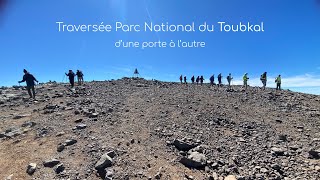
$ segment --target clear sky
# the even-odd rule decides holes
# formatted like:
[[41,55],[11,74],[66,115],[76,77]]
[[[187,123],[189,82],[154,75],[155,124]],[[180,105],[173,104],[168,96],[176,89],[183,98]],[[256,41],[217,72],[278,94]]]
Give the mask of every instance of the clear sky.
[[[102,80],[115,79],[127,76],[132,76],[134,69],[138,68],[142,76],[148,79],[156,79],[168,81],[178,81],[180,74],[186,75],[189,80],[192,75],[204,75],[206,80],[212,74],[223,73],[224,79],[230,71],[234,77],[234,84],[241,84],[241,76],[248,71],[250,79],[249,84],[254,85],[260,85],[259,77],[262,72],[267,71],[269,75],[269,87],[275,87],[273,79],[280,73],[283,78],[283,86],[297,89],[311,93],[320,94],[320,38],[320,2],[316,0],[299,1],[295,0],[271,0],[265,1],[245,0],[103,0],[10,0],[0,7],[0,56],[1,60],[0,85],[16,85],[23,75],[24,68],[31,72],[41,83],[49,80],[62,81],[65,73],[70,69],[76,70],[81,69],[85,75],[85,80]],[[179,24],[199,23],[217,24],[220,20],[232,24],[245,23],[249,22],[253,24],[264,23],[264,32],[220,32],[216,31],[212,33],[190,32],[65,32],[59,32],[57,24],[60,20],[67,24],[79,25],[98,24],[114,24],[118,22],[143,25],[144,22]],[[114,48],[114,42],[120,39],[124,41],[168,41],[173,40],[194,41],[206,41],[206,48],[151,48],[143,50],[139,48]],[[312,92],[307,90],[311,88]]]

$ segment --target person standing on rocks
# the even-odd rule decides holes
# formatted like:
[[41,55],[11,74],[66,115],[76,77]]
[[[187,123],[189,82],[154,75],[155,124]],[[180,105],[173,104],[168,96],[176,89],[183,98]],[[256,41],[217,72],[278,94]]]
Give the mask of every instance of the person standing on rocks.
[[181,74],[179,79],[181,84],[184,82],[182,82],[183,78],[182,80],[182,76]]
[[195,78],[196,77],[192,76],[191,79],[192,84],[194,84]]
[[222,75],[221,72],[218,76],[218,87],[222,86]]
[[196,79],[196,82],[197,86],[200,80],[200,77],[198,75]]
[[261,83],[262,81],[263,87],[262,86],[263,90],[265,90],[267,82],[267,72],[264,72],[260,77]]
[[210,83],[212,87],[214,84],[214,73],[210,78]]
[[187,84],[187,78],[188,77],[184,76],[184,84],[188,85]]
[[72,88],[74,87],[74,83],[75,73],[71,70],[70,69],[68,75],[66,72],[66,76],[70,77],[69,78],[69,81],[71,85],[71,89]]
[[78,70],[77,70],[76,74],[78,81],[78,85],[79,85],[83,84],[83,80],[84,82],[83,77],[85,75],[83,75],[82,71]]
[[281,90],[281,75],[277,75],[279,76],[275,79],[276,86],[276,90]]
[[243,85],[245,88],[245,90],[247,90],[248,82],[247,84],[249,77],[248,79],[248,75],[247,77],[248,73],[245,73],[243,77]]
[[201,87],[204,81],[204,77],[202,75],[200,78],[200,83]]
[[229,90],[231,87],[231,82],[233,78],[231,75],[231,73],[229,73],[229,75],[227,77],[228,84]]
[[[18,82],[19,83],[26,82],[27,88],[28,93],[30,97],[31,98],[35,99],[35,87],[34,89],[35,84],[34,81],[38,82],[38,80],[31,74],[25,69],[23,71],[24,73],[23,80]],[[31,91],[32,89],[32,93]]]

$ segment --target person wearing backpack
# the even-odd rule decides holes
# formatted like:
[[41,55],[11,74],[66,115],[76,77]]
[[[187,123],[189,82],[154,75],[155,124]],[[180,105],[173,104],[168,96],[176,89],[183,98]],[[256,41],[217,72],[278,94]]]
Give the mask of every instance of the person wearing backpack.
[[210,78],[210,83],[212,87],[214,84],[214,73]]
[[196,82],[197,86],[200,80],[200,77],[198,75],[196,79]]
[[200,83],[201,87],[204,81],[204,77],[202,75],[200,78]]
[[247,90],[248,82],[247,84],[249,77],[248,79],[248,75],[247,77],[248,73],[245,73],[243,77],[243,85],[245,88],[245,90]]
[[74,86],[74,81],[75,73],[71,70],[69,70],[68,74],[66,73],[65,72],[66,76],[70,77],[69,78],[69,82],[71,86],[72,89]]
[[229,76],[228,74],[227,78],[229,89],[231,88],[231,82],[233,78],[231,75],[231,73],[229,73]]
[[78,85],[79,85],[83,84],[83,80],[84,82],[83,77],[85,75],[83,75],[82,71],[78,70],[77,70],[76,74],[78,81]]
[[267,82],[267,72],[264,72],[260,77],[261,83],[262,81],[263,87],[262,86],[263,90],[265,90]]
[[25,69],[23,70],[24,74],[23,78],[20,82],[19,80],[18,83],[26,82],[26,88],[31,99],[32,97],[35,101],[35,89],[34,85],[35,87],[35,82],[38,82],[38,80],[31,74]]
[[279,76],[275,79],[276,86],[276,90],[281,90],[281,75],[277,75]]
[[219,87],[222,86],[222,77],[221,72],[218,76],[218,85]]
[[196,77],[192,76],[191,79],[192,84],[194,84],[195,80],[195,78]]

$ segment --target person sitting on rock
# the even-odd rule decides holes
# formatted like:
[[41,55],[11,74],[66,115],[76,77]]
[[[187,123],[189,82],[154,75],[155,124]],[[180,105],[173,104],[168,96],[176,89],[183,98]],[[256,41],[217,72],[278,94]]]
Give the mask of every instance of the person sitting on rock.
[[70,69],[68,75],[66,72],[66,76],[70,77],[69,78],[69,81],[71,85],[71,89],[72,88],[74,87],[74,83],[75,73],[71,70]]
[[[31,98],[35,99],[35,87],[34,89],[35,84],[34,81],[38,82],[38,80],[31,74],[25,69],[23,71],[24,73],[23,80],[18,82],[19,83],[26,82],[27,88],[28,93],[30,97]],[[32,94],[31,92],[32,89]]]

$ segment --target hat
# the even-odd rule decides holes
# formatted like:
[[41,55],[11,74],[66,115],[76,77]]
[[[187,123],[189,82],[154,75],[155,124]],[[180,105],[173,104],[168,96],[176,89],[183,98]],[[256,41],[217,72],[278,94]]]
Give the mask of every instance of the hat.
[[25,73],[27,73],[27,70],[25,69],[22,71]]

